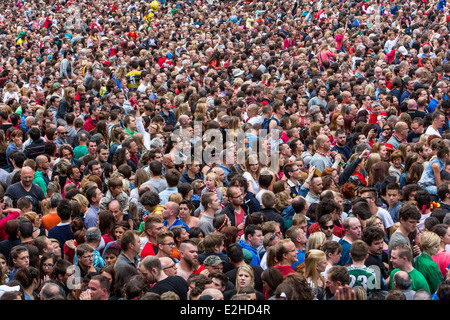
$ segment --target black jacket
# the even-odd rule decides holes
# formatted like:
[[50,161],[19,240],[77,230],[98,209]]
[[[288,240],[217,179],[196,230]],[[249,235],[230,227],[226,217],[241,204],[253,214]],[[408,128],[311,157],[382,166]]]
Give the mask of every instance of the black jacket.
[[45,144],[46,144],[45,140],[40,138],[40,139],[33,141],[32,143],[25,147],[24,152],[24,153],[27,157],[27,158],[35,160],[38,155],[43,154],[44,154]]
[[[220,213],[221,214],[226,214],[228,217],[231,223],[231,226],[237,227],[236,224],[235,216],[235,212],[234,208],[229,201],[226,206],[224,208]],[[247,214],[249,214],[249,210],[247,206],[248,205],[242,204],[241,207],[245,212]]]
[[261,210],[261,213],[263,213],[267,220],[268,221],[274,221],[279,223],[280,225],[280,230],[283,234],[285,233],[284,222],[284,221],[281,215],[276,212],[275,209],[271,208],[265,208]]

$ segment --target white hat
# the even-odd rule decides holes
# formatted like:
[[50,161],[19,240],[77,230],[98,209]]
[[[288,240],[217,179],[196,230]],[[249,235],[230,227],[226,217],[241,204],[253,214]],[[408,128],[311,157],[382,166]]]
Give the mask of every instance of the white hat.
[[409,53],[408,52],[404,46],[402,46],[397,50],[404,56],[405,56]]

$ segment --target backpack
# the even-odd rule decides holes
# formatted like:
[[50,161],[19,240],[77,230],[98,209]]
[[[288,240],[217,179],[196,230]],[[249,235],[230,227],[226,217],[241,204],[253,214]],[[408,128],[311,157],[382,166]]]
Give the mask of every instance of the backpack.
[[271,120],[271,118],[265,118],[262,123],[261,125],[261,129],[269,131],[269,124]]

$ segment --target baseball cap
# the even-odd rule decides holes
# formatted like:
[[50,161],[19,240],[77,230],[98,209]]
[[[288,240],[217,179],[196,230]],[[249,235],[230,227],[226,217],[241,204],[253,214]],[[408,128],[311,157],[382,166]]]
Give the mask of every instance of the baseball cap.
[[389,151],[394,151],[394,149],[392,145],[393,144],[388,143],[385,143],[386,150]]
[[203,262],[203,264],[206,266],[214,266],[214,267],[224,262],[219,256],[215,255],[209,255]]

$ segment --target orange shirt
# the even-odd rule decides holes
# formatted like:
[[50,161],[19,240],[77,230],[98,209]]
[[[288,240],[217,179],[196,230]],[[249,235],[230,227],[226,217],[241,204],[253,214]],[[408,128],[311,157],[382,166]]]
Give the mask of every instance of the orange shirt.
[[50,213],[42,217],[42,227],[43,227],[48,230],[52,228],[61,222],[61,220],[57,213]]

